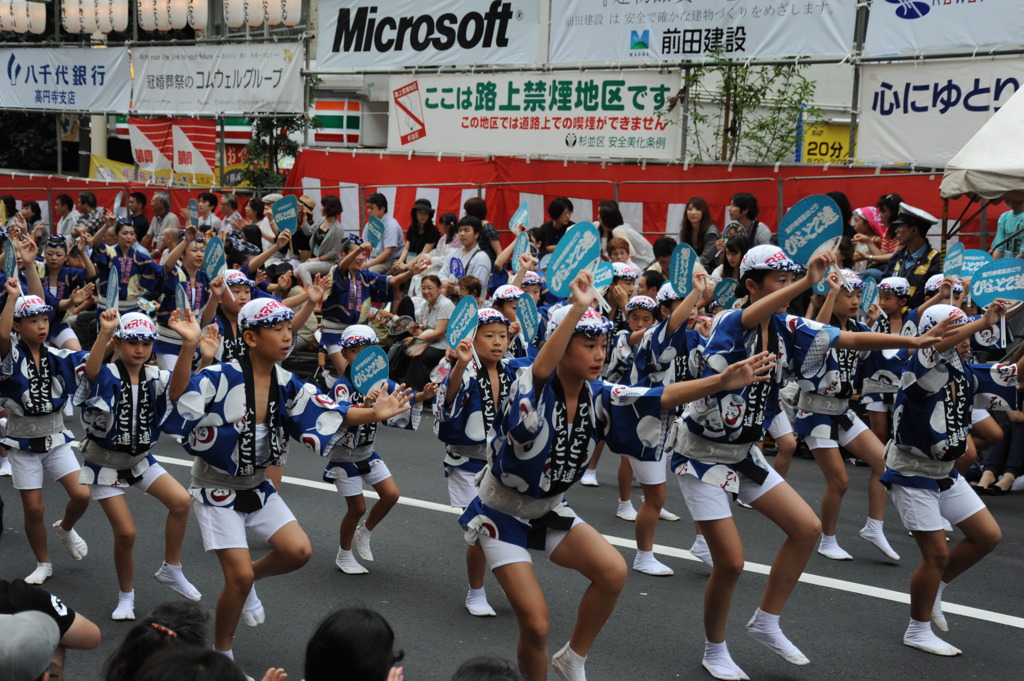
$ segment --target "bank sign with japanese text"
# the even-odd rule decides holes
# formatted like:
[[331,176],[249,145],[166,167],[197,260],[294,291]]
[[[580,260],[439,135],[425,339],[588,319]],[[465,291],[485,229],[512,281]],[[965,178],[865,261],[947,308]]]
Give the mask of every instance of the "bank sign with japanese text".
[[533,64],[537,62],[541,31],[540,0],[434,0],[429,3],[412,0],[321,0],[318,5],[317,67],[321,69],[348,68],[490,64]]
[[551,63],[682,61],[714,54],[740,59],[808,55],[848,55],[853,42],[857,3],[852,0],[804,0],[799,2],[772,0],[687,0],[683,2],[659,0],[558,0],[551,3],[549,58]]
[[211,116],[215,114],[243,115],[250,113],[304,113],[302,68],[304,61],[304,47],[299,43],[251,43],[231,45],[206,44],[190,46],[158,47],[140,47],[132,49],[132,62],[134,69],[134,94],[131,112],[139,114],[178,114]]
[[122,47],[100,49],[65,47],[60,49],[42,48],[28,48],[0,49],[0,108],[17,108],[56,111],[125,111],[131,100],[131,81],[128,51]]
[[578,157],[669,159],[679,156],[681,130],[677,112],[665,113],[669,99],[680,88],[679,76],[646,71],[606,73],[498,74],[390,77],[389,148],[414,151],[528,155],[555,158]]
[[863,67],[858,140],[856,154],[857,161],[871,163],[911,163],[942,168],[1011,97],[1024,82],[1024,57],[1005,59],[970,60],[911,63],[868,64]]

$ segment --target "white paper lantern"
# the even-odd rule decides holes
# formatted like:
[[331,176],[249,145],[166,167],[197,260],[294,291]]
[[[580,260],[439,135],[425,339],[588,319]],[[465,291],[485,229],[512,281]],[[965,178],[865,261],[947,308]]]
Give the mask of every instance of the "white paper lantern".
[[157,29],[156,8],[156,0],[137,0],[137,19],[139,27],[144,31],[148,32],[152,32]]
[[116,32],[122,33],[127,30],[129,13],[128,0],[112,0],[111,5],[111,12],[112,30]]
[[262,0],[243,0],[243,4],[245,16],[245,23],[250,28],[258,28],[264,23],[265,17],[263,9]]
[[171,30],[172,27],[169,3],[165,0],[155,0],[154,4],[157,30],[165,32]]
[[95,33],[97,29],[96,10],[95,0],[82,0],[79,4],[79,21],[82,33],[89,34]]
[[224,19],[227,26],[231,29],[239,29],[245,22],[245,17],[244,0],[224,0],[223,11]]
[[29,30],[35,34],[43,34],[46,28],[46,6],[39,2],[28,2],[29,10]]
[[188,0],[168,0],[168,9],[170,20],[171,28],[177,30],[184,28],[187,24],[188,8]]
[[96,30],[103,34],[109,33],[112,29],[111,4],[111,0],[94,0],[96,24]]
[[61,20],[63,29],[66,33],[73,34],[78,34],[81,30],[79,19],[79,6],[82,0],[62,0],[61,5]]
[[11,0],[3,10],[8,13],[7,22],[7,30],[12,30],[18,33],[26,33],[29,29],[29,9],[27,0]]
[[188,22],[189,26],[198,31],[205,31],[208,26],[209,11],[208,7],[207,0],[193,0],[189,3],[188,18]]
[[0,31],[14,31],[14,25],[10,0],[3,0],[0,3]]
[[290,28],[294,27],[300,23],[301,19],[301,0],[281,0],[283,11],[283,23]]
[[281,23],[283,19],[283,4],[282,0],[262,0],[263,4],[263,9],[267,23],[270,27],[274,27]]

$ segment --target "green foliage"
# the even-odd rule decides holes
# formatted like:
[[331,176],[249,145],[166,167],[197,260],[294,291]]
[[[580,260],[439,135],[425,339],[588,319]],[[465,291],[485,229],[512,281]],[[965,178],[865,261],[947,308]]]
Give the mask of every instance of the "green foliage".
[[39,113],[26,113],[0,110],[0,129],[12,132],[5,136],[5,143],[0,146],[0,167],[12,169],[33,170],[56,170],[56,142],[54,114]]
[[721,59],[719,55],[709,55],[709,63],[691,65],[684,73],[683,86],[687,94],[687,154],[691,161],[740,161],[766,163],[792,160],[798,137],[798,120],[802,113],[804,126],[813,124],[823,115],[822,110],[810,104],[815,93],[815,83],[802,75],[803,67],[791,64],[781,65],[761,65]]
[[[241,181],[252,187],[265,189],[283,186],[286,176],[281,170],[280,163],[286,158],[297,156],[302,147],[301,143],[290,137],[290,133],[308,128],[313,130],[321,128],[322,124],[318,119],[307,114],[270,117],[253,119],[251,140],[246,146],[246,157],[245,164],[241,172]],[[312,94],[321,80],[315,76],[308,76],[308,91],[310,95],[307,102],[307,111],[312,108],[313,102]]]

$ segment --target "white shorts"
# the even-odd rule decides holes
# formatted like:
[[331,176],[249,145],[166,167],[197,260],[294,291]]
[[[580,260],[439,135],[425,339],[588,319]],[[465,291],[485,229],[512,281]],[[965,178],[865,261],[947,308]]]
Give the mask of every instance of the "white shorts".
[[193,499],[194,514],[200,526],[205,550],[210,552],[222,549],[249,548],[245,530],[251,530],[260,540],[267,541],[281,528],[296,519],[280,495],[276,493],[271,495],[262,509],[251,513],[244,513],[236,511],[231,508],[210,506]]
[[81,467],[70,445],[66,442],[43,454],[39,454],[16,449],[9,449],[9,460],[11,464],[14,489],[24,490],[41,489],[44,481],[44,472],[51,480],[56,481],[70,474],[79,472]]
[[641,461],[634,458],[622,455],[623,458],[627,459],[632,469],[634,478],[642,485],[652,485],[665,484],[667,477],[667,464],[666,457],[662,456],[662,459],[658,461]]
[[478,491],[475,481],[475,474],[463,467],[455,466],[447,466],[447,483],[451,507],[466,509],[477,495]]
[[54,337],[50,341],[53,346],[59,349],[63,346],[63,344],[70,340],[74,340],[78,341],[78,337],[71,327],[67,327]]
[[768,432],[773,439],[777,439],[793,432],[792,425],[786,412],[782,410],[776,416],[768,427]]
[[991,414],[987,410],[974,408],[971,412],[971,423],[975,424],[985,420],[986,419],[991,418]]
[[155,464],[150,466],[143,472],[141,477],[135,484],[128,487],[109,485],[88,485],[90,493],[92,499],[98,501],[112,497],[124,495],[127,488],[136,489],[141,492],[146,493],[155,480],[168,472],[159,464]]
[[370,461],[370,472],[359,476],[346,478],[334,479],[335,488],[345,497],[362,496],[364,483],[370,486],[378,483],[391,476],[390,472],[383,460],[379,458],[375,458]]
[[889,494],[906,528],[911,531],[940,531],[944,526],[943,518],[947,519],[951,525],[957,525],[985,508],[984,504],[962,476],[958,476],[952,487],[944,491],[917,488],[894,484],[890,485]]
[[839,428],[838,437],[838,441],[826,438],[810,437],[805,437],[805,443],[809,449],[813,450],[817,449],[834,448],[845,446],[851,442],[862,433],[868,430],[868,426],[861,421],[859,417],[855,417],[853,424],[849,429]]
[[[732,498],[730,493],[719,487],[703,482],[693,475],[686,474],[676,476],[687,507],[695,522],[725,519],[732,516]],[[741,502],[750,505],[784,480],[774,469],[769,469],[768,476],[762,485],[758,485],[744,474],[737,472],[739,480],[739,490],[738,497]]]
[[868,412],[885,413],[893,411],[893,405],[882,402],[870,402],[864,406]]
[[329,355],[333,355],[341,352],[341,346],[338,344],[329,344],[324,346],[327,354]]
[[[480,534],[479,539],[479,544],[483,550],[489,567],[492,571],[500,567],[515,563],[533,563],[532,558],[528,549]],[[564,539],[570,531],[562,531],[547,529],[544,553],[549,559],[552,553]],[[572,527],[582,524],[583,520],[577,517],[573,519]]]

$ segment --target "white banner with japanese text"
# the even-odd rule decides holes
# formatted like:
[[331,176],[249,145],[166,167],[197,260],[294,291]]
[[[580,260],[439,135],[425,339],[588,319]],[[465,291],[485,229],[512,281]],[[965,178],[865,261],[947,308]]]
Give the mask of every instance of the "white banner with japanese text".
[[1024,58],[976,61],[967,60],[865,65],[862,72],[859,129],[856,153],[857,161],[871,163],[909,163],[942,168],[1017,90],[1024,81]]
[[24,48],[0,49],[0,67],[4,76],[0,90],[0,108],[19,108],[58,111],[115,112],[127,110],[131,99],[131,80],[128,52],[123,46],[100,49],[66,47],[61,49],[41,48]]
[[302,68],[304,61],[303,46],[299,43],[251,43],[232,45],[204,45],[164,47],[138,47],[131,50],[134,70],[133,104],[132,112],[138,114],[201,115],[264,113],[304,113]]
[[541,30],[540,0],[434,0],[427,4],[418,0],[389,0],[385,9],[379,0],[319,0],[318,9],[320,26],[317,43],[317,69],[488,64],[533,64],[537,62]]
[[865,56],[882,56],[928,49],[974,48],[978,46],[1009,45],[1018,46],[1024,31],[1024,4],[1018,0],[888,0],[872,3],[865,41]]
[[553,157],[599,157],[673,159],[680,154],[681,136],[678,108],[670,114],[664,113],[668,100],[680,88],[679,72],[629,71],[623,72],[491,74],[391,76],[388,148],[415,151],[528,155]]
[[644,0],[561,0],[552,3],[549,45],[550,63],[680,61],[712,54],[742,59],[768,57],[846,55],[851,52],[856,16],[856,3],[851,0],[807,0],[803,2],[780,2],[776,0],[689,0],[685,3]]

